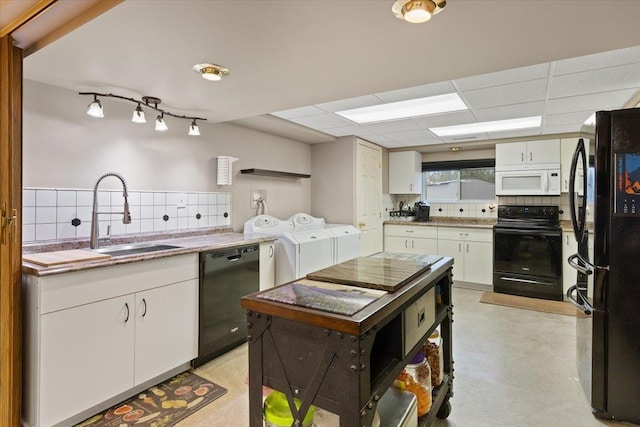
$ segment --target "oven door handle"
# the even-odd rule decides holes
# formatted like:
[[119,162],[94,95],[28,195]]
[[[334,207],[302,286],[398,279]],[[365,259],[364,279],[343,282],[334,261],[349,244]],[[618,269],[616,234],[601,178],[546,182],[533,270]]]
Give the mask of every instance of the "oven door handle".
[[[577,253],[568,257],[567,261],[569,265],[578,271],[584,274],[589,275],[593,274],[594,265],[584,259],[581,255]],[[576,263],[576,259],[578,260]]]
[[[568,299],[576,308],[582,312],[587,315],[592,315],[593,308],[589,302],[581,295],[578,289],[578,285],[572,285],[567,291],[566,295]],[[577,298],[572,295],[576,293]]]
[[494,232],[501,234],[524,235],[541,236],[556,237],[561,236],[561,230],[555,231],[526,229],[526,230],[521,229],[501,228],[494,228]]

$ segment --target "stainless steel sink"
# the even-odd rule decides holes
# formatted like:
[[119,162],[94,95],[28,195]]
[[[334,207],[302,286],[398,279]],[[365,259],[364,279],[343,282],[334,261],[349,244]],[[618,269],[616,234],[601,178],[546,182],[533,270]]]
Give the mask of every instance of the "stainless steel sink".
[[130,255],[160,251],[181,248],[180,246],[169,245],[165,244],[141,243],[131,244],[117,245],[93,249],[94,252],[110,255],[113,257]]

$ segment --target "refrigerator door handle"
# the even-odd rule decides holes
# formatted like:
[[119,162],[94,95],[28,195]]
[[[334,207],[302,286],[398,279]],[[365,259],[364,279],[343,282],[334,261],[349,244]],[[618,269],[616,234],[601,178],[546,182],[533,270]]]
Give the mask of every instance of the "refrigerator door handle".
[[[586,260],[579,254],[575,254],[570,256],[567,260],[568,264],[575,269],[584,274],[588,275],[592,275],[594,267],[591,263]],[[574,261],[578,258],[578,262]]]
[[[578,285],[572,285],[567,291],[567,297],[572,304],[578,309],[587,315],[592,315],[593,308],[585,298],[583,298],[578,290]],[[573,295],[575,292],[577,296],[577,300]],[[579,303],[578,298],[580,301]]]

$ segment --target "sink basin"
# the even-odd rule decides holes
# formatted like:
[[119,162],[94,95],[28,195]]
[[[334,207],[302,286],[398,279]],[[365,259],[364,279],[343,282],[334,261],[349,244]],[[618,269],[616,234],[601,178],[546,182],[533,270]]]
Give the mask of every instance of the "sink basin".
[[98,253],[110,255],[113,257],[160,251],[181,248],[180,246],[169,245],[165,244],[158,244],[141,243],[137,244],[130,244],[110,246],[92,250]]

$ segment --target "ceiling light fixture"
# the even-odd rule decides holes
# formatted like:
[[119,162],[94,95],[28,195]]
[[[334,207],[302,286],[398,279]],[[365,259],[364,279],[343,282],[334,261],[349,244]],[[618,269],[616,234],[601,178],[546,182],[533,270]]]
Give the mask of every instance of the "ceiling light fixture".
[[141,107],[142,106],[139,102],[136,108],[133,113],[132,119],[131,121],[135,123],[146,123],[145,113],[144,112]]
[[541,123],[541,116],[536,116],[530,117],[495,121],[472,123],[467,124],[441,127],[429,128],[429,131],[440,137],[459,135],[477,134],[487,132],[495,132],[540,127]]
[[225,76],[230,74],[230,71],[226,68],[222,66],[213,64],[203,63],[205,64],[197,64],[193,66],[194,72],[199,73],[205,79],[212,81],[219,81]]
[[457,93],[446,94],[391,103],[340,111],[335,113],[352,121],[358,123],[368,123],[393,120],[437,114],[455,111],[466,110],[467,107]]
[[440,12],[446,6],[446,0],[396,0],[392,7],[392,12],[396,18],[405,20],[410,23],[422,23],[430,20],[432,16]]
[[200,134],[199,126],[197,124],[195,120],[190,124],[188,135],[193,136],[199,136]]
[[[160,113],[155,122],[155,130],[160,131],[167,131],[168,127],[164,119],[165,114],[172,117],[183,119],[191,120],[191,124],[189,127],[188,135],[200,135],[199,129],[196,120],[205,121],[208,119],[197,117],[174,114],[158,107],[162,99],[151,96],[143,96],[141,100],[122,96],[109,93],[107,94],[92,92],[79,92],[80,95],[90,95],[94,97],[94,101],[88,106],[87,114],[93,117],[100,118],[104,117],[102,106],[98,97],[110,97],[125,100],[137,104],[132,117],[131,121],[135,123],[146,123],[145,115],[142,104],[146,107],[154,110]],[[194,125],[197,130],[197,134],[193,129]]]
[[103,118],[104,117],[103,108],[100,101],[96,98],[98,97],[94,95],[94,101],[92,102],[88,105],[87,114],[93,117],[99,118]]

